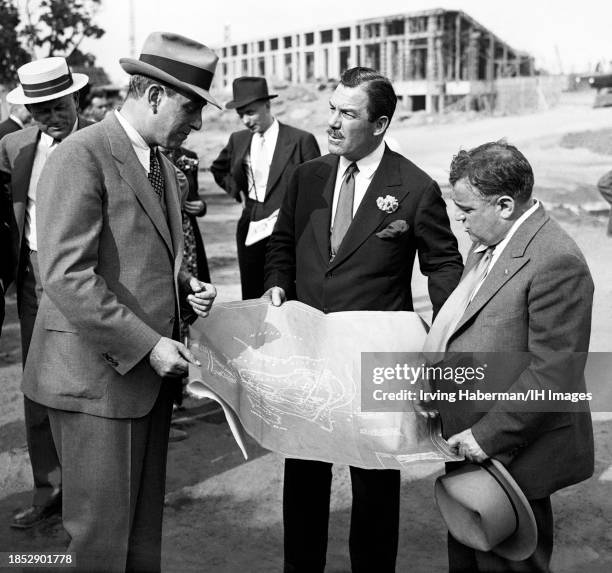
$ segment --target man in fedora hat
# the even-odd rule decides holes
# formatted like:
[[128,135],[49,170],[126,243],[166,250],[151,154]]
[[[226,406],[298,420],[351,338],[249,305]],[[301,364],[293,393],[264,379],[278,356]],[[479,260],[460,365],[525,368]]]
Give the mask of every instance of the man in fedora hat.
[[[45,162],[61,141],[77,130],[91,123],[78,116],[79,90],[88,83],[87,75],[71,72],[64,58],[52,56],[25,64],[18,69],[20,85],[7,94],[7,101],[14,106],[25,106],[37,124],[6,135],[0,142],[0,171],[12,197],[14,221],[12,246],[18,310],[21,330],[22,361],[25,366],[42,290],[38,261],[38,241],[36,223],[39,207],[37,200],[37,188]],[[33,474],[34,488],[32,504],[15,515],[11,523],[14,528],[29,528],[61,510],[61,467],[50,429],[47,408],[25,396],[24,404],[27,443]],[[50,205],[52,217],[65,206]],[[70,170],[71,162],[68,158],[62,168]]]
[[[131,75],[128,93],[121,109],[63,143],[46,164],[39,188],[40,272],[44,289],[22,387],[28,397],[48,406],[53,436],[63,463],[63,521],[79,571],[159,571],[167,446],[174,392],[181,392],[181,379],[194,357],[178,339],[181,310],[206,317],[216,293],[214,288],[180,272],[183,249],[179,178],[172,164],[157,148],[178,148],[192,130],[201,129],[204,104],[218,105],[209,91],[218,57],[206,46],[177,34],[157,32],[148,36],[139,59],[121,59],[120,64]],[[57,213],[51,205],[63,206]]]
[[231,134],[228,143],[215,160],[210,168],[217,183],[244,206],[237,225],[236,238],[243,299],[259,298],[263,293],[265,256],[267,244],[292,173],[297,165],[320,156],[319,147],[313,135],[280,122],[272,114],[270,100],[278,96],[269,93],[265,77],[239,77],[233,81],[233,100],[226,104],[226,109],[235,109],[247,129]]
[[[461,390],[501,393],[493,403],[474,400],[439,400],[437,405],[448,444],[468,460],[479,463],[494,457],[503,463],[531,504],[538,532],[538,542],[531,555],[512,556],[469,546],[450,535],[448,544],[450,572],[519,571],[548,572],[553,546],[553,522],[550,495],[559,489],[589,478],[594,468],[593,433],[588,403],[584,402],[565,407],[562,403],[522,400],[529,390],[540,391],[547,400],[549,391],[585,393],[584,369],[590,338],[593,283],[586,261],[576,244],[532,196],[534,178],[530,163],[517,148],[503,141],[487,143],[454,156],[450,169],[451,197],[457,208],[456,217],[473,240],[462,279],[439,313],[427,336],[424,351],[445,360],[441,365],[486,363],[484,379],[462,384]],[[456,393],[456,385],[439,381],[435,385],[449,395]]]

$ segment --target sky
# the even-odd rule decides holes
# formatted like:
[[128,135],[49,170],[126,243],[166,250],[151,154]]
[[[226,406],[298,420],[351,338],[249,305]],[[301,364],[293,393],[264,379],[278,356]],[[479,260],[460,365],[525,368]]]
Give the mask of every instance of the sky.
[[[304,0],[297,2],[286,0],[134,0],[136,58],[147,35],[153,31],[172,31],[190,37],[214,48],[224,43],[224,30],[229,26],[231,42],[237,42],[307,30],[321,26],[340,24],[360,18],[382,16],[436,8],[463,10],[514,48],[527,51],[536,56],[536,65],[553,73],[589,72],[599,60],[612,61],[612,34],[609,29],[612,18],[612,0],[505,0],[375,0]],[[93,53],[115,83],[123,83],[128,79],[118,64],[119,58],[130,56],[128,0],[105,0],[96,20],[107,32],[101,40],[85,42],[82,49]]]

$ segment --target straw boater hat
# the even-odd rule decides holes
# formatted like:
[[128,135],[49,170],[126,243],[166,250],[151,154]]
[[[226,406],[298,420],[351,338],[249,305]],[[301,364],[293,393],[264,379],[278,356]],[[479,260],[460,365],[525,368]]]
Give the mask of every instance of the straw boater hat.
[[220,109],[221,107],[209,92],[218,60],[218,56],[207,46],[180,35],[166,32],[153,32],[146,39],[139,59],[127,58],[121,58],[120,63],[123,69],[130,75],[140,74],[152,78],[179,90],[206,100]]
[[61,57],[49,57],[24,64],[17,70],[20,85],[7,94],[6,99],[9,103],[18,104],[34,104],[56,99],[75,92],[79,90],[87,84],[89,79],[87,75],[78,73],[71,73],[65,58]]
[[266,79],[261,77],[244,76],[235,79],[232,86],[233,92],[233,100],[226,104],[226,109],[234,109],[243,107],[256,101],[267,100],[277,97],[277,94],[269,94]]
[[437,479],[434,490],[436,502],[451,535],[464,545],[485,552],[490,551],[510,560],[518,561],[526,559],[535,552],[537,541],[537,527],[531,506],[523,493],[512,477],[501,463],[494,459],[488,459],[482,465],[467,464]]

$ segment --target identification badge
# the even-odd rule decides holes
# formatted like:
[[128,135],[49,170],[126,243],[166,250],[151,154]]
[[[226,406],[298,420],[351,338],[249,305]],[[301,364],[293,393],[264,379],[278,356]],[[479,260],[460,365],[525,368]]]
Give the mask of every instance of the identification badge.
[[245,243],[245,246],[250,246],[270,236],[272,233],[279,214],[279,209],[278,209],[266,218],[256,221],[250,221]]

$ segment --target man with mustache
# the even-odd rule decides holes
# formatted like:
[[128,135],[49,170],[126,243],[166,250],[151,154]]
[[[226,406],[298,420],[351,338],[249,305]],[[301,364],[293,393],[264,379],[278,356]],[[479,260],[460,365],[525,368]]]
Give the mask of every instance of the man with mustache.
[[182,273],[183,237],[180,207],[184,181],[158,147],[174,149],[183,143],[188,133],[202,127],[202,109],[208,102],[217,105],[209,90],[218,58],[208,47],[177,34],[156,31],[148,36],[139,59],[121,58],[122,68],[131,76],[127,96],[120,110],[71,137],[48,159],[38,189],[40,212],[38,223],[40,272],[44,290],[24,374],[23,393],[48,407],[53,436],[62,460],[63,482],[63,525],[71,539],[67,551],[75,553],[78,572],[159,571],[167,449],[173,398],[190,363],[197,363],[189,350],[178,339],[182,310],[206,316],[216,294],[214,287]]
[[[421,272],[429,278],[429,293],[435,315],[459,281],[463,266],[456,240],[451,231],[445,204],[437,184],[409,160],[389,149],[383,140],[395,109],[397,98],[389,80],[372,69],[357,67],[345,71],[329,102],[328,139],[330,153],[296,168],[281,208],[278,221],[269,243],[266,265],[266,294],[276,306],[289,299],[299,300],[326,313],[357,310],[413,311],[411,280],[415,255],[418,251]],[[285,462],[284,496],[285,572],[323,572],[325,566],[332,467],[329,463],[288,458]],[[349,543],[352,571],[389,573],[395,570],[398,540],[400,475],[398,470],[368,470],[351,466],[353,500]]]
[[[38,262],[38,239],[36,230],[37,208],[37,187],[45,161],[67,136],[92,123],[78,116],[79,90],[87,84],[88,78],[85,74],[71,73],[64,57],[51,57],[24,64],[17,70],[21,85],[7,94],[7,101],[14,105],[25,105],[36,124],[6,135],[0,141],[0,168],[3,183],[12,199],[14,218],[12,257],[16,264],[14,272],[21,332],[22,362],[25,366],[42,291]],[[61,467],[52,436],[46,407],[24,396],[24,412],[28,450],[33,474],[34,488],[32,504],[14,515],[10,527],[26,529],[61,511]],[[56,213],[63,205],[54,205],[50,208]],[[63,168],[70,168],[69,160]]]
[[269,94],[265,78],[253,77],[240,77],[233,81],[233,100],[226,104],[226,108],[235,109],[246,128],[231,135],[228,143],[210,167],[217,183],[243,205],[243,212],[237,226],[236,237],[243,299],[259,298],[263,293],[265,255],[269,237],[292,172],[297,165],[321,155],[314,135],[277,121],[272,114],[270,100],[278,96]]

